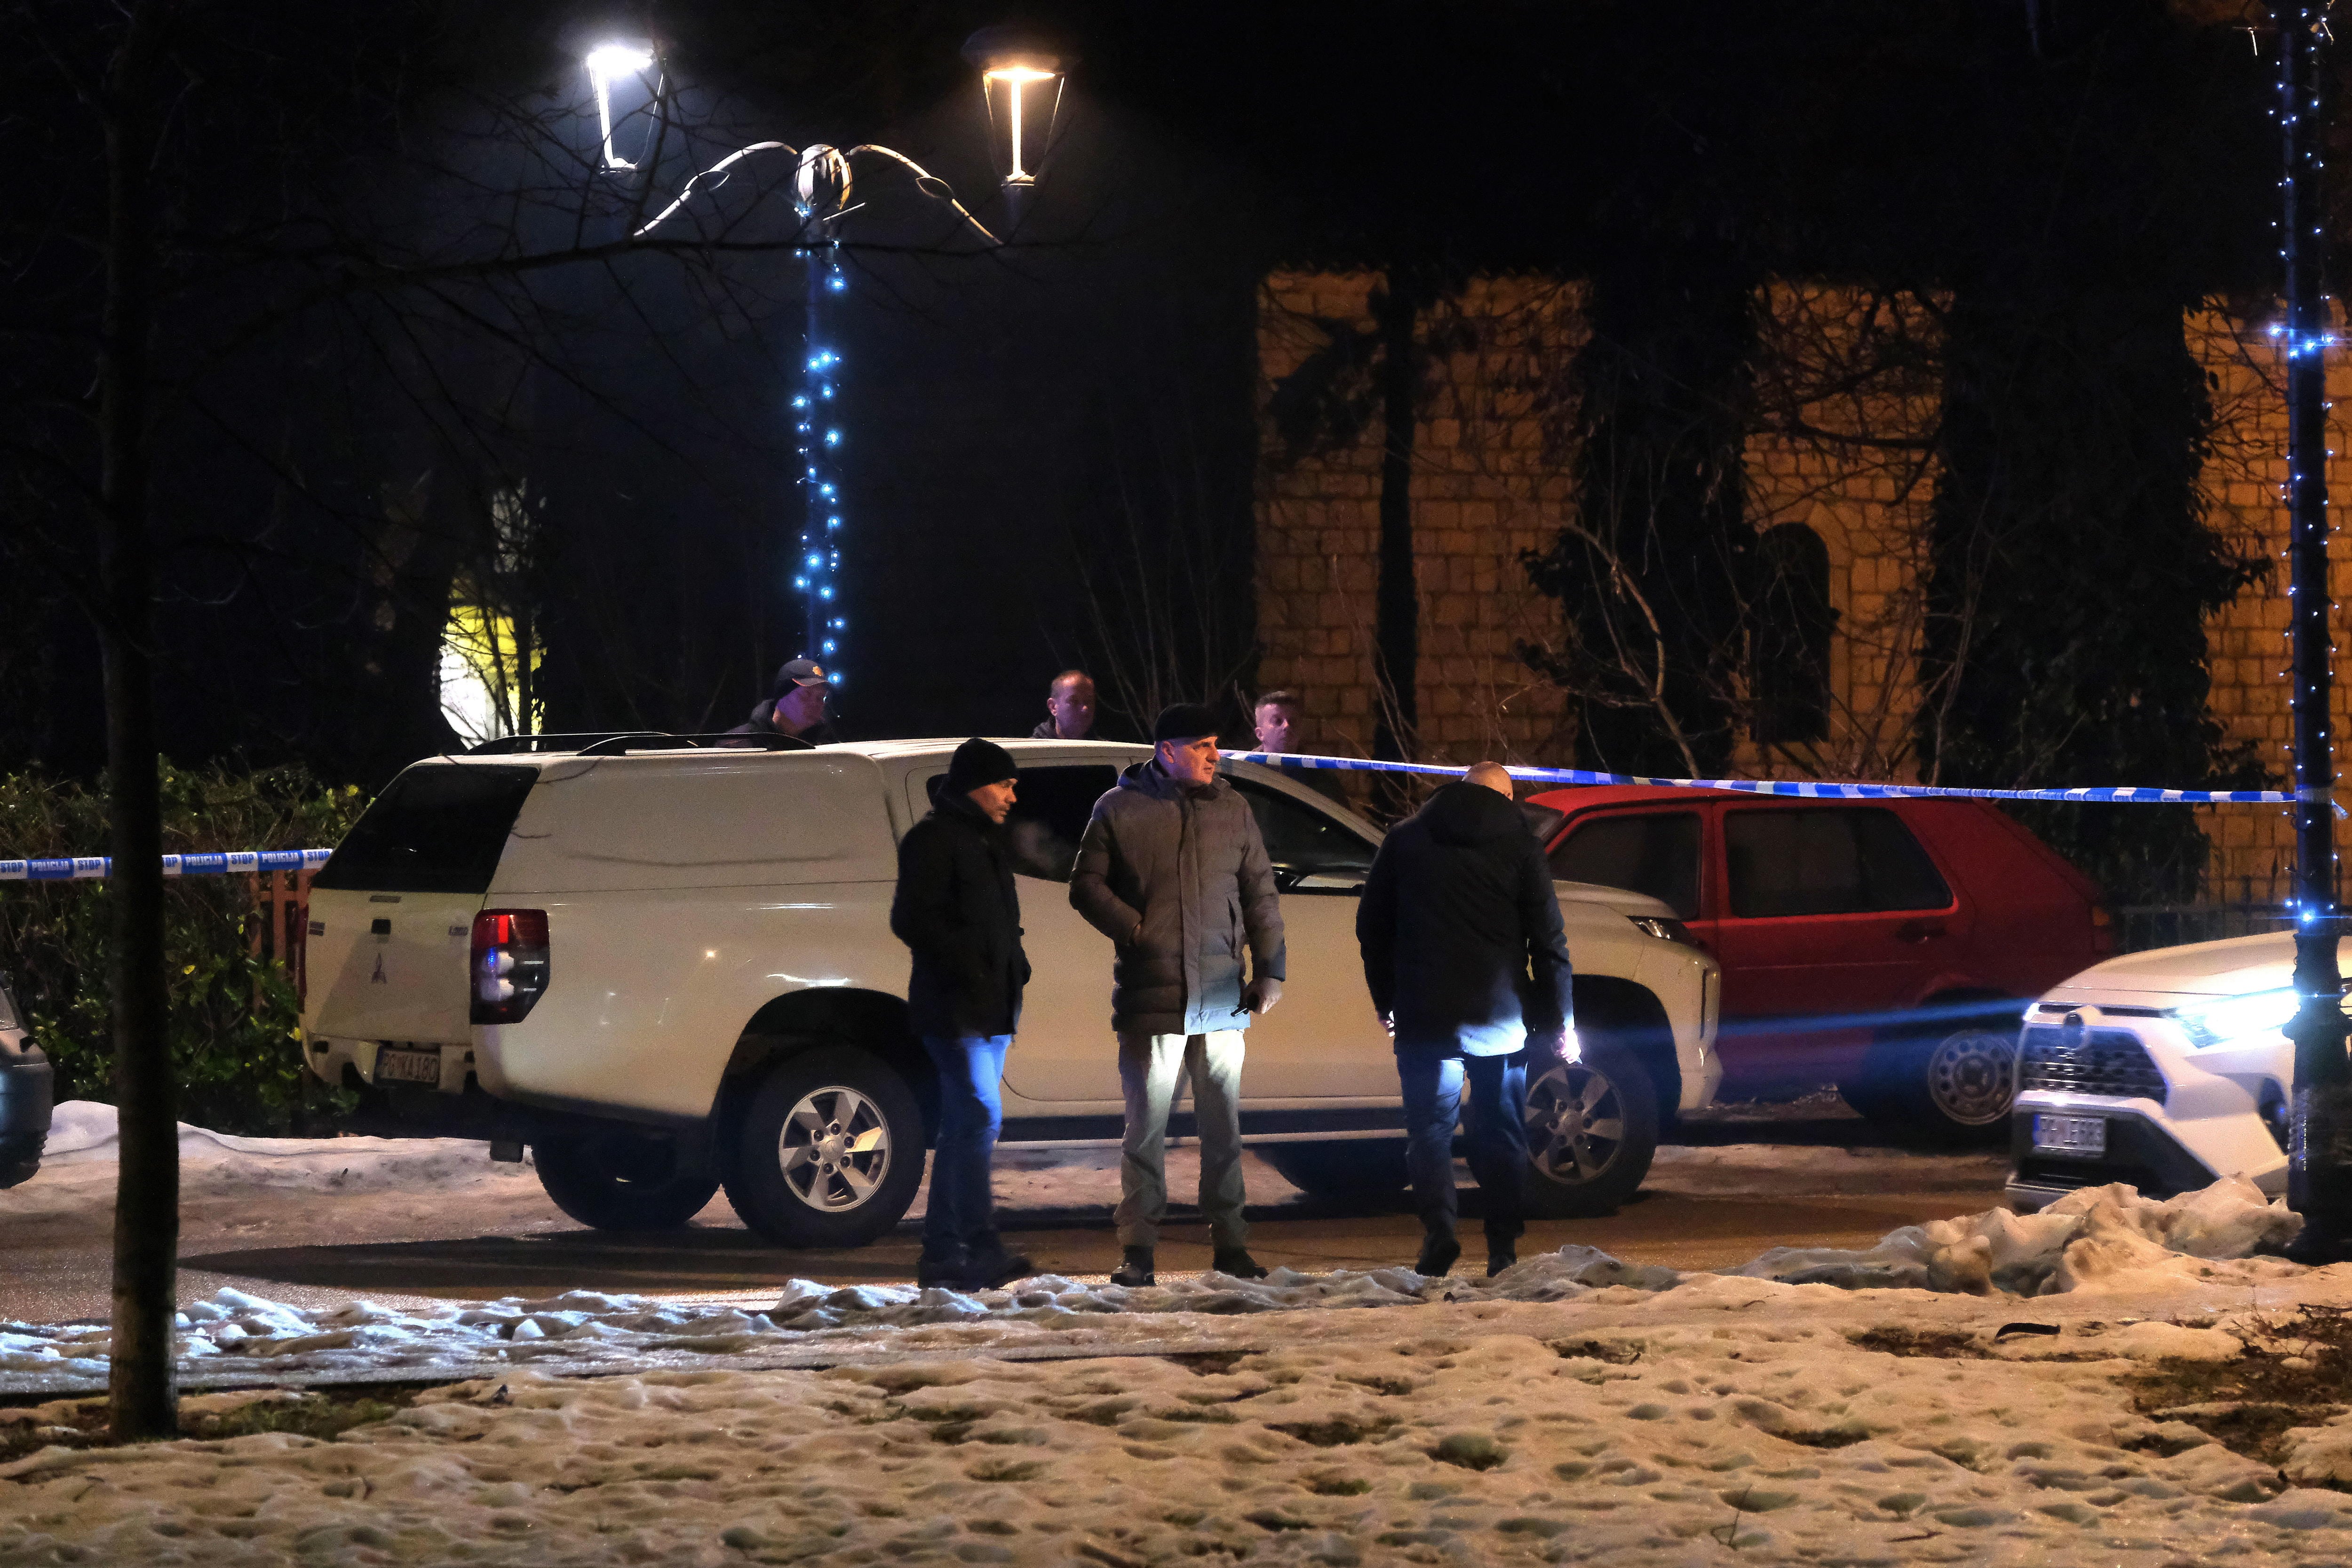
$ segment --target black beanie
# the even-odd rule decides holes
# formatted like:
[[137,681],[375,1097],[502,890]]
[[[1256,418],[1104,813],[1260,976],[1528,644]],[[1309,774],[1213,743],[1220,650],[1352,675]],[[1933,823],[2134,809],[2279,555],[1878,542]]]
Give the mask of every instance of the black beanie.
[[961,743],[954,752],[942,789],[950,794],[964,794],[977,787],[1014,778],[1018,772],[1012,757],[1000,744],[976,736]]
[[1155,743],[1171,741],[1186,742],[1217,734],[1220,727],[1213,710],[1205,705],[1191,703],[1178,703],[1164,708],[1155,721],[1152,738]]

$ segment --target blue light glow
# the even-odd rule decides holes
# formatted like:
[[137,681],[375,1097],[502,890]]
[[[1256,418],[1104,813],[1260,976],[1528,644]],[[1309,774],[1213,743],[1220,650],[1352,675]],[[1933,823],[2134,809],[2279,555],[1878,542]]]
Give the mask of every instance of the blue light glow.
[[837,476],[829,469],[827,454],[842,445],[845,432],[836,426],[819,426],[809,411],[834,399],[843,355],[817,340],[830,321],[817,307],[821,299],[846,292],[847,283],[837,264],[837,254],[828,245],[809,253],[810,280],[808,338],[801,367],[802,384],[792,397],[792,408],[800,412],[796,426],[805,509],[800,537],[803,565],[792,584],[804,598],[811,640],[826,658],[830,680],[838,685],[844,678],[837,663],[845,641],[839,635],[846,621],[830,613],[843,561],[837,541],[845,521],[839,510]]

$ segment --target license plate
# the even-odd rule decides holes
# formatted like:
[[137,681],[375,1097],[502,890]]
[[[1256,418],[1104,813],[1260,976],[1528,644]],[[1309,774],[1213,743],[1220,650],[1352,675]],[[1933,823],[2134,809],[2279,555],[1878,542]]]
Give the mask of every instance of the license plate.
[[2106,1121],[2105,1118],[2038,1114],[2033,1117],[2032,1142],[2035,1151],[2081,1156],[2099,1156],[2106,1152]]
[[436,1051],[404,1049],[383,1049],[377,1054],[374,1077],[377,1082],[411,1082],[438,1087],[440,1079],[440,1053]]

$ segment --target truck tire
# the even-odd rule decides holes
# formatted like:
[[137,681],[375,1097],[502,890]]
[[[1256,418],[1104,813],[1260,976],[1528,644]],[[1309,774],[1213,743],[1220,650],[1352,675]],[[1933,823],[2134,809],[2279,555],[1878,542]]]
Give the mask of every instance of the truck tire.
[[1874,1039],[1851,1079],[1840,1080],[1841,1093],[1856,1111],[1905,1141],[1944,1146],[1990,1142],[2005,1139],[2017,1089],[2019,1035],[2013,1023],[2000,1018],[1980,1018],[1885,1031]]
[[1311,1195],[1349,1205],[1391,1209],[1409,1184],[1404,1141],[1388,1138],[1255,1144],[1251,1149],[1288,1183]]
[[715,1176],[681,1166],[674,1140],[617,1131],[542,1140],[533,1143],[533,1159],[542,1188],[561,1210],[578,1222],[597,1229],[651,1231],[681,1228],[711,1200],[719,1184]]
[[1637,1192],[1654,1157],[1658,1141],[1658,1098],[1649,1072],[1635,1057],[1621,1049],[1587,1045],[1582,1060],[1529,1077],[1526,1121],[1530,1157],[1523,1180],[1525,1211],[1529,1218],[1597,1217],[1612,1214]]
[[725,1179],[727,1194],[740,1217],[771,1243],[797,1249],[860,1247],[890,1230],[909,1208],[924,1171],[925,1129],[915,1094],[900,1071],[871,1052],[852,1047],[828,1047],[785,1058],[769,1072],[752,1095],[740,1121]]

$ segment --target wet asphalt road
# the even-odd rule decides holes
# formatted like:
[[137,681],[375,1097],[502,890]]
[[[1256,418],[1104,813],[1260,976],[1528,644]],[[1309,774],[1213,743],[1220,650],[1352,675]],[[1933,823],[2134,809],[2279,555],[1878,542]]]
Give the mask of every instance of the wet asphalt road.
[[[360,1211],[290,1194],[183,1218],[181,1299],[194,1300],[225,1285],[301,1305],[331,1305],[360,1295],[394,1305],[404,1299],[551,1295],[568,1289],[688,1296],[760,1291],[795,1277],[838,1284],[912,1281],[919,1243],[918,1220],[864,1247],[835,1252],[776,1249],[741,1226],[721,1195],[685,1231],[631,1235],[584,1230],[530,1190],[526,1197],[432,1205],[388,1227]],[[1532,1222],[1521,1255],[1580,1242],[1633,1260],[1695,1270],[1739,1264],[1774,1244],[1860,1247],[1900,1226],[1992,1206],[2000,1197],[1997,1160],[1920,1162],[1895,1154],[1866,1156],[1840,1193],[1647,1191],[1611,1217]],[[1419,1223],[1405,1203],[1345,1205],[1295,1192],[1253,1158],[1247,1163],[1252,1191],[1276,1196],[1250,1209],[1253,1250],[1262,1262],[1316,1270],[1410,1263],[1419,1244]],[[0,1196],[0,1318],[29,1322],[101,1319],[106,1313],[110,1245],[101,1227],[12,1236]],[[1007,1240],[1045,1270],[1079,1278],[1107,1274],[1120,1256],[1107,1210],[1117,1186],[1107,1153],[1094,1170],[1056,1174],[1039,1201],[1000,1210]],[[1774,1144],[1863,1149],[1882,1140],[1832,1101],[1711,1113],[1675,1135],[1682,1145]],[[1159,1249],[1162,1273],[1199,1271],[1210,1263],[1205,1228],[1187,1206],[1178,1205]],[[1464,1191],[1465,1268],[1480,1264],[1475,1192]],[[1187,1174],[1171,1153],[1171,1190],[1182,1193]]]

